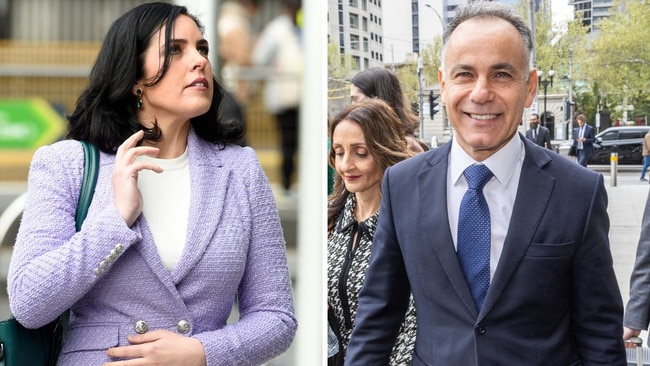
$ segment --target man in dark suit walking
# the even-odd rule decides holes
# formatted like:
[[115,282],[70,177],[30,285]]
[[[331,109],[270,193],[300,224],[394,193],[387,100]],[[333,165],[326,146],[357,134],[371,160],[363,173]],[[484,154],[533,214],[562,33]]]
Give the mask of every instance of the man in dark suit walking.
[[595,140],[594,128],[586,123],[586,117],[580,113],[576,118],[578,125],[573,131],[573,147],[576,152],[576,157],[579,164],[586,167],[594,152],[593,144]]
[[530,117],[530,129],[526,131],[526,137],[540,146],[551,149],[551,142],[550,133],[549,129],[544,126],[541,126],[539,122],[539,115],[533,112]]
[[532,105],[538,84],[536,70],[530,67],[534,39],[525,21],[510,6],[497,2],[479,1],[460,8],[444,33],[443,67],[438,71],[442,100],[455,132],[451,142],[388,168],[383,178],[381,211],[365,281],[361,291],[355,324],[346,356],[345,365],[386,365],[412,292],[415,301],[418,329],[412,365],[627,365],[622,336],[623,303],[614,272],[608,237],[607,197],[602,175],[584,168],[529,141],[517,131],[525,108]]

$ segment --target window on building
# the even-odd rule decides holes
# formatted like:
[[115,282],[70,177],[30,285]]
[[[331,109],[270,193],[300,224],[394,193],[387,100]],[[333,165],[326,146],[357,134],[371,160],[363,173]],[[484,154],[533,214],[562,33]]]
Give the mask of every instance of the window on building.
[[365,10],[363,11],[367,10],[367,0],[362,0],[362,10]]
[[349,0],[349,5],[352,7],[356,7],[354,8],[358,7],[358,1],[356,0]]
[[369,48],[369,42],[367,37],[364,37],[363,40],[363,50],[364,52],[368,52]]
[[359,36],[354,34],[351,34],[350,37],[350,48],[354,50],[358,50],[360,49],[359,40]]
[[368,18],[366,17],[362,17],[362,30],[366,32],[368,31]]
[[364,58],[364,69],[368,69],[369,67],[369,60],[368,58]]
[[358,14],[350,13],[349,22],[350,20],[350,28],[353,29],[359,29],[359,20]]
[[361,65],[360,64],[360,57],[358,56],[352,56],[352,66],[351,64],[352,69],[359,70]]

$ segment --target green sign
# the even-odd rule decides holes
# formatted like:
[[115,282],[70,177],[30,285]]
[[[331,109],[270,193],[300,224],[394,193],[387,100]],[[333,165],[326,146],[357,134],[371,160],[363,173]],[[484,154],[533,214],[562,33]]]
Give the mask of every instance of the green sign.
[[62,138],[66,130],[67,122],[49,103],[42,99],[30,99],[28,100],[0,100],[0,149],[34,149],[40,146],[52,143]]

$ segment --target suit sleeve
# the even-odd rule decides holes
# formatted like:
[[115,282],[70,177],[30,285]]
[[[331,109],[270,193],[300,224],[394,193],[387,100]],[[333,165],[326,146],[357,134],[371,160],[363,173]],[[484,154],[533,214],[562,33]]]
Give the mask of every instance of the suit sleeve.
[[397,236],[395,218],[392,201],[394,197],[390,187],[390,168],[385,173],[382,185],[382,200],[376,233],[373,240],[370,262],[363,287],[360,292],[358,308],[354,327],[347,350],[345,365],[388,365],[391,351],[394,345],[408,306],[410,293],[410,288]]
[[609,229],[609,221],[607,211],[607,198],[602,175],[599,175],[594,190],[588,215],[585,222],[585,228],[582,234],[574,256],[572,280],[573,295],[572,326],[574,330],[575,341],[581,358],[582,365],[618,365],[624,352],[622,337],[622,319],[623,309],[622,300],[613,267],[613,259],[610,251],[608,235]]
[[650,194],[646,201],[646,205],[644,211],[640,236],[638,243],[634,268],[631,275],[630,284],[630,297],[626,307],[624,325],[632,329],[644,330],[647,329],[650,322]]

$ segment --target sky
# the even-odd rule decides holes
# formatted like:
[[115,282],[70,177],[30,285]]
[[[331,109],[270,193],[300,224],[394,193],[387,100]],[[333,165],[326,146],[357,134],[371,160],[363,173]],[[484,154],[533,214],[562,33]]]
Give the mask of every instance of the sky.
[[551,3],[551,10],[553,14],[554,22],[555,24],[562,19],[565,23],[571,19],[573,12],[573,7],[569,5],[567,0],[553,0]]

